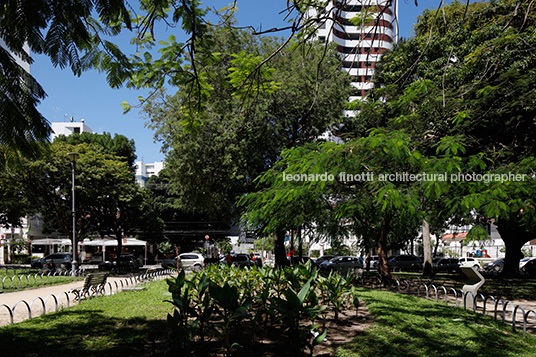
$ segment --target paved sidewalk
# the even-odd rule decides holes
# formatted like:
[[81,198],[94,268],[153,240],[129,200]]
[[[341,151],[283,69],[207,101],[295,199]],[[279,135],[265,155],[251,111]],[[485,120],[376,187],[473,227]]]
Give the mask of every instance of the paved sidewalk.
[[[4,326],[10,324],[11,320],[9,310],[5,307],[8,306],[12,311],[14,308],[13,319],[13,323],[17,323],[25,320],[29,318],[29,311],[27,306],[31,307],[31,317],[33,318],[43,314],[43,305],[45,303],[46,313],[50,313],[56,311],[56,301],[54,297],[57,299],[57,310],[77,304],[75,293],[68,293],[74,289],[81,289],[84,284],[84,280],[79,281],[65,284],[7,293],[0,293],[0,326]],[[132,286],[133,284],[130,277],[108,277],[106,287],[106,295],[111,294],[110,285],[113,293],[121,291],[123,287]],[[166,278],[166,276],[158,276],[157,279],[161,279]],[[134,285],[140,283],[135,281]],[[123,286],[120,282],[123,281]],[[24,302],[28,304],[28,306]]]

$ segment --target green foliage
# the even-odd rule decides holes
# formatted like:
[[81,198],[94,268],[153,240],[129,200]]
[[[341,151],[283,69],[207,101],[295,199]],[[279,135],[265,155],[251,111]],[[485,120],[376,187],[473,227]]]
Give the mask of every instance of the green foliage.
[[231,252],[232,250],[232,246],[230,242],[226,240],[225,241],[221,241],[216,244],[218,248],[219,248],[221,252]]
[[257,239],[254,243],[255,250],[273,251],[274,249],[275,239],[272,235],[267,237]]
[[[176,203],[184,210],[203,213],[214,219],[228,220],[237,216],[240,210],[232,209],[238,195],[256,190],[254,179],[277,160],[282,150],[316,140],[330,125],[339,122],[350,87],[348,75],[339,69],[339,60],[332,49],[327,50],[318,43],[309,45],[306,52],[292,51],[283,48],[271,58],[269,67],[260,64],[263,57],[277,50],[282,44],[280,40],[271,37],[255,38],[247,31],[240,31],[227,26],[207,29],[210,40],[198,45],[199,49],[212,54],[219,53],[207,62],[197,77],[202,79],[207,89],[199,103],[202,108],[193,109],[189,104],[195,94],[192,90],[193,83],[180,84],[178,92],[172,95],[162,94],[164,102],[146,101],[145,112],[168,154],[166,167],[169,172],[170,192],[177,195]],[[184,127],[184,123],[192,120],[203,125],[192,131]]]
[[401,132],[382,132],[378,130],[365,137],[338,144],[330,142],[313,144],[284,151],[280,161],[258,178],[258,184],[265,189],[242,196],[240,203],[247,209],[242,220],[253,227],[262,227],[267,234],[283,229],[315,223],[315,229],[328,235],[334,245],[343,237],[339,235],[329,236],[333,231],[332,227],[351,224],[350,229],[355,235],[363,237],[362,246],[371,248],[382,240],[384,252],[388,245],[395,247],[414,235],[422,220],[422,198],[424,187],[421,182],[408,182],[401,179],[388,179],[397,173],[418,174],[430,163],[412,146],[408,136]]
[[[424,12],[415,28],[416,36],[406,41],[401,41],[394,50],[384,56],[375,71],[375,87],[356,118],[347,121],[345,127],[355,136],[365,136],[380,126],[385,131],[402,131],[408,136],[412,146],[428,159],[425,167],[429,172],[448,173],[448,182],[429,182],[424,185],[423,207],[436,222],[449,221],[453,224],[495,223],[507,247],[505,273],[516,274],[520,247],[535,235],[536,212],[533,208],[534,180],[516,178],[515,174],[533,178],[534,148],[536,103],[534,99],[536,55],[526,51],[535,45],[536,9],[528,3],[515,0],[499,0],[487,2],[452,3],[437,10]],[[393,187],[384,187],[378,200],[388,197],[398,198]],[[470,237],[483,236],[475,229],[470,233]],[[384,201],[382,207],[388,208],[389,203]]]
[[159,243],[158,244],[158,251],[164,254],[173,254],[174,250],[173,249],[173,245],[168,241],[163,241]]
[[55,142],[64,142],[72,145],[76,145],[84,143],[97,145],[106,151],[106,152],[126,161],[133,171],[136,158],[135,149],[135,143],[133,139],[129,139],[121,134],[114,134],[113,136],[109,133],[105,132],[100,134],[84,132],[77,135],[70,135],[68,136],[60,135],[55,138]]
[[348,289],[352,278],[349,274],[347,277],[340,276],[342,275],[335,273],[330,273],[327,279],[321,281],[321,289],[327,296],[328,300],[333,307],[335,314],[334,320],[338,322],[338,316],[341,308],[344,304],[345,297],[349,295],[350,291]]
[[331,305],[341,309],[348,293],[350,280],[343,278],[336,280],[335,276],[328,278],[338,283],[333,283],[328,294],[323,293],[327,279],[319,275],[315,267],[310,264],[281,270],[265,268],[247,270],[224,266],[209,266],[204,272],[186,276],[182,270],[176,278],[168,280],[169,290],[174,298],[170,301],[176,309],[167,319],[185,352],[191,346],[191,342],[198,336],[203,340],[203,331],[215,333],[222,342],[222,347],[227,354],[242,346],[234,340],[239,326],[249,323],[256,330],[255,335],[263,335],[271,325],[279,323],[289,332],[289,347],[295,353],[302,354],[307,347],[312,355],[314,347],[323,341],[327,334],[327,329],[317,332],[321,328],[314,322],[330,310],[326,305],[329,300]]
[[[52,2],[41,0],[32,2],[30,6],[23,6],[17,2],[5,2],[0,9],[0,29],[17,29],[17,31],[2,31],[0,37],[5,45],[0,48],[0,66],[3,70],[0,80],[3,84],[3,95],[1,99],[0,126],[0,146],[18,150],[30,157],[36,157],[43,152],[41,144],[47,142],[51,131],[48,121],[37,111],[38,104],[46,95],[44,90],[30,74],[16,62],[14,55],[18,56],[26,63],[31,64],[33,60],[30,52],[44,55],[50,58],[53,65],[62,68],[69,66],[75,75],[79,75],[93,63],[113,61],[121,66],[115,66],[115,75],[124,75],[128,67],[126,57],[110,44],[105,44],[101,36],[117,35],[118,23],[122,22],[129,29],[131,25],[128,11],[123,1],[85,1],[74,4],[67,2]],[[95,14],[100,21],[94,19]],[[100,54],[99,47],[104,51]]]
[[[72,234],[71,206],[72,186],[72,169],[68,153],[75,152],[80,155],[75,164],[75,201],[77,237],[85,237],[95,235],[109,235],[115,237],[120,241],[124,234],[144,233],[147,229],[157,233],[161,228],[159,220],[148,205],[148,192],[144,191],[136,184],[134,175],[127,159],[129,152],[133,152],[133,144],[128,142],[124,137],[116,136],[111,143],[109,134],[104,136],[105,141],[98,140],[99,136],[96,134],[92,136],[84,136],[79,144],[70,144],[61,139],[51,145],[47,156],[34,161],[24,160],[18,169],[13,171],[6,178],[6,189],[10,190],[18,187],[22,202],[27,202],[27,212],[41,212],[44,223],[44,232],[52,232],[56,231],[69,236]],[[125,151],[127,157],[117,156],[106,151],[111,149],[112,142],[119,142],[118,151]]]

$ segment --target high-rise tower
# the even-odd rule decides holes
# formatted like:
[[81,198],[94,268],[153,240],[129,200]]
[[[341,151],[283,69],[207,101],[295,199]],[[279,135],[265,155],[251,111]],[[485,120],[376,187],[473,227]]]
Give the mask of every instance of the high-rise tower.
[[[391,50],[398,39],[398,0],[331,0],[325,8],[320,11],[316,9],[309,9],[309,16],[319,18],[319,25],[316,34],[318,40],[330,42],[335,42],[340,55],[343,69],[347,71],[352,78],[352,85],[354,89],[350,100],[361,99],[366,96],[368,91],[373,85],[371,81],[375,66],[384,52]],[[348,111],[347,116],[352,114]]]

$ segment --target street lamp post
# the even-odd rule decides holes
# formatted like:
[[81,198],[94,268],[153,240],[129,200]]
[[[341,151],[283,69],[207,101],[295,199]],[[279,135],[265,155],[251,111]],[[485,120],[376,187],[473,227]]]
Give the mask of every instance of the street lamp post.
[[71,164],[72,182],[72,237],[72,273],[74,276],[77,268],[78,268],[77,255],[76,227],[75,204],[75,163],[79,155],[73,152],[68,153],[70,160]]

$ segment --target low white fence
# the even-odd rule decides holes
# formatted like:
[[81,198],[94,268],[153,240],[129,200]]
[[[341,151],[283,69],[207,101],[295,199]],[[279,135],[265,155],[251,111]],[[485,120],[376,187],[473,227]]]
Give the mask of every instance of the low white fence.
[[[30,302],[23,300],[16,302],[12,307],[5,304],[0,304],[0,326],[16,323],[52,312],[56,312],[69,307],[80,301],[83,296],[78,288],[67,291],[63,291],[58,294],[51,294],[43,298],[38,296]],[[89,295],[84,295],[88,298],[114,294],[121,291],[126,288],[129,288],[148,281],[165,278],[177,270],[164,269],[166,270],[156,270],[114,281],[108,281],[104,284],[93,289],[94,293]],[[65,275],[54,275],[46,276],[52,279],[60,278]]]
[[[464,310],[472,309],[476,313],[480,313],[483,315],[492,315],[495,320],[499,319],[504,323],[511,323],[514,332],[518,324],[522,324],[523,336],[525,336],[529,327],[536,331],[536,310],[526,310],[522,305],[515,305],[514,302],[481,294],[474,295],[471,291],[465,292],[461,289],[449,288],[419,281],[414,281],[400,280],[396,279],[385,281],[379,275],[373,278],[359,277],[357,281],[365,287],[376,288],[384,288],[390,290],[396,290],[397,293],[415,294],[420,297],[422,292],[423,297],[427,299],[433,299],[437,302],[441,301],[447,304],[451,303],[458,307],[463,307]],[[468,304],[472,299],[472,304]]]

